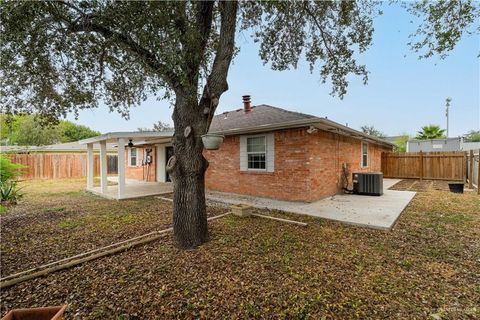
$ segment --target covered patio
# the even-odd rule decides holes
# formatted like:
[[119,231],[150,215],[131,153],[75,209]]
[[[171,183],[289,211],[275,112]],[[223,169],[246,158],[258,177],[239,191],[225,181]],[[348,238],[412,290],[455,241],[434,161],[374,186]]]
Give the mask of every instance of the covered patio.
[[[103,197],[110,199],[121,200],[168,193],[172,192],[173,188],[171,183],[166,181],[165,175],[166,155],[165,150],[166,146],[170,145],[173,135],[173,131],[155,132],[148,131],[144,132],[119,132],[109,133],[79,141],[80,144],[87,144],[87,183],[86,190]],[[131,148],[145,145],[155,145],[156,151],[153,161],[155,161],[155,181],[146,181],[130,179],[126,179],[126,151]],[[107,143],[112,143],[116,144],[118,159],[118,176],[107,176]],[[94,187],[94,144],[99,144],[100,156],[100,187]],[[116,185],[111,183],[116,181]]]
[[[173,189],[172,183],[148,182],[129,179],[126,179],[124,188],[123,197],[119,199],[119,185],[108,185],[106,191],[102,192],[102,187],[95,187],[86,190],[88,191],[106,198],[115,200],[124,199],[130,199],[143,197],[148,196],[158,195],[172,193]],[[119,183],[117,177],[108,177],[108,181],[115,182]]]

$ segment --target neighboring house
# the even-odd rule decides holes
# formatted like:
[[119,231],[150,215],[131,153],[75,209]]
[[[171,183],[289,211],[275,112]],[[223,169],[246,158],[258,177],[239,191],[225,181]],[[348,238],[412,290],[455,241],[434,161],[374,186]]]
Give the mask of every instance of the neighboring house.
[[434,139],[424,140],[408,140],[406,150],[408,152],[421,152],[419,151],[428,152],[463,151],[476,150],[480,148],[480,142],[464,142],[462,137],[455,138]]
[[[74,142],[63,143],[41,146],[20,146],[14,145],[0,146],[0,151],[3,153],[15,153],[19,154],[40,153],[85,153],[87,150],[87,146],[76,141]],[[110,142],[107,146],[107,153],[116,153],[116,145]],[[96,151],[100,150],[98,145],[94,147],[96,147]]]
[[394,143],[405,137],[405,135],[399,135],[397,136],[388,136],[383,139],[387,141],[393,143]]
[[[381,171],[381,153],[392,151],[394,144],[350,128],[327,119],[290,111],[266,105],[250,106],[250,101],[248,96],[244,101],[244,108],[214,116],[209,132],[223,134],[226,138],[218,150],[205,151],[205,156],[210,164],[206,174],[206,189],[210,190],[286,200],[305,201],[313,201],[342,192],[342,188],[345,184],[344,168],[351,186],[351,173],[355,171]],[[126,146],[124,172],[124,177],[146,180],[146,172],[149,171],[148,181],[167,182],[169,178],[165,168],[167,160],[174,153],[171,144],[172,132],[118,132],[83,140],[84,144],[115,142]],[[147,148],[151,160],[150,169],[145,165],[147,158]],[[118,198],[122,198],[120,190]],[[119,160],[124,157],[120,154]]]

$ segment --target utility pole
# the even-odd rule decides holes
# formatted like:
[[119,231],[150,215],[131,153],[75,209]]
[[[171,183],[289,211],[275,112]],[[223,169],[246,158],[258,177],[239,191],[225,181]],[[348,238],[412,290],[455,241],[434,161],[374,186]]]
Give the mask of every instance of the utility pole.
[[450,103],[452,99],[449,97],[447,98],[446,99],[446,136],[448,139],[449,135],[449,111]]

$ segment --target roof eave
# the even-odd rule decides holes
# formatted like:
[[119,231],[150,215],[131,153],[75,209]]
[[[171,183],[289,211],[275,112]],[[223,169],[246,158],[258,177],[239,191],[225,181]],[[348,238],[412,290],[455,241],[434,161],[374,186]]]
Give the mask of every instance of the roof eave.
[[214,134],[221,134],[226,136],[233,135],[246,134],[262,132],[274,130],[278,130],[292,128],[301,127],[315,124],[319,119],[306,119],[308,120],[301,119],[303,120],[298,120],[280,123],[260,125],[253,127],[216,131],[208,132]]
[[340,124],[325,118],[318,118],[320,119],[319,123],[327,126],[336,129],[336,132],[344,135],[353,137],[359,139],[366,140],[375,143],[392,147],[397,146],[393,143],[383,139],[369,135],[360,131],[351,128]]
[[127,139],[141,139],[156,138],[169,137],[173,137],[173,131],[166,131],[162,132],[154,131],[144,131],[142,132],[112,132],[104,134],[94,137],[85,139],[78,141],[81,145],[82,144],[98,143],[102,141],[111,142],[116,142],[117,140],[122,138]]
[[[298,120],[281,123],[269,124],[246,128],[208,132],[214,134],[221,134],[227,136],[234,135],[259,133],[261,132],[270,131],[293,128],[297,128],[311,125],[328,132],[332,132],[362,140],[369,141],[378,144],[385,145],[389,147],[394,147],[395,144],[379,138],[368,135],[364,133],[324,118],[312,118],[314,119]],[[335,131],[329,130],[330,129],[335,129]]]

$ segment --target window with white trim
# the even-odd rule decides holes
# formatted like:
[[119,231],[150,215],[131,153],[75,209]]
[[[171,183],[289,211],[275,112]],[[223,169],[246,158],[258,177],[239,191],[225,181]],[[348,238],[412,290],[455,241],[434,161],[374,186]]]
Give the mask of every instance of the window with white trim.
[[362,142],[362,158],[361,163],[362,161],[362,167],[368,167],[368,143],[364,142]]
[[247,137],[247,160],[248,166],[246,167],[250,170],[266,170],[266,153],[267,149],[266,144],[266,136],[258,136],[254,137]]
[[129,166],[136,166],[137,164],[137,148],[131,147],[133,148],[129,148],[129,152],[128,163]]

